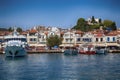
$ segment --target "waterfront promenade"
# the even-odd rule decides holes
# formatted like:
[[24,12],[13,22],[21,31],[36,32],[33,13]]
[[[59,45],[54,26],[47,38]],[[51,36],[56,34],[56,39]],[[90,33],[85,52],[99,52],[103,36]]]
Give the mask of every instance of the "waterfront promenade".
[[28,53],[63,53],[62,50],[27,50]]
[[[61,50],[27,50],[27,53],[32,54],[33,53],[37,53],[35,54],[40,53],[63,53],[63,51]],[[3,54],[3,51],[0,51],[0,54]]]

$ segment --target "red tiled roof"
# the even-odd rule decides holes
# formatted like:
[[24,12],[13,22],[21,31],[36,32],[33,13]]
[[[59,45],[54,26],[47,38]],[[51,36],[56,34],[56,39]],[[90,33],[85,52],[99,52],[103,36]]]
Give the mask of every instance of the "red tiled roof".
[[21,32],[22,35],[25,35],[29,32],[26,31]]
[[101,34],[96,34],[95,37],[103,37],[105,35],[103,34],[99,33]]
[[31,33],[37,33],[37,30],[33,29],[32,29],[28,32]]
[[47,36],[48,32],[47,31],[44,32]]
[[80,31],[76,31],[75,34],[82,34],[84,32]]
[[117,31],[112,31],[107,34],[105,35],[108,36],[117,36],[118,32],[117,34]]
[[62,34],[64,34],[64,32],[59,33]]
[[11,33],[8,31],[0,31],[0,36],[10,35],[9,34]]

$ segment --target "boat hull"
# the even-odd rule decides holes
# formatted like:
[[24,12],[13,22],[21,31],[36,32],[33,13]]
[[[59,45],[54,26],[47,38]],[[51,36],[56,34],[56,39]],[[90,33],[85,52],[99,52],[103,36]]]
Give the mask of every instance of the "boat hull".
[[26,51],[23,47],[19,46],[7,46],[5,49],[5,56],[14,57],[19,56],[23,56],[27,55],[27,52]]
[[71,50],[69,49],[64,51],[64,55],[77,55],[78,53],[78,51],[76,50]]
[[106,54],[107,52],[107,51],[103,49],[104,50],[100,49],[102,50],[96,50],[96,54]]
[[81,51],[78,53],[83,54],[96,54],[96,52],[94,51]]

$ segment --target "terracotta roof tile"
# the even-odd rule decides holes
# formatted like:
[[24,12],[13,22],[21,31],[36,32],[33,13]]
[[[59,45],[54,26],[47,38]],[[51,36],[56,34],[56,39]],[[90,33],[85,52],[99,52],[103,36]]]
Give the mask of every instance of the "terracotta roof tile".
[[32,29],[28,32],[31,33],[37,33],[37,30],[33,29]]
[[105,35],[108,36],[117,36],[118,32],[117,34],[117,31],[112,31],[107,34]]
[[29,32],[26,31],[21,32],[22,35],[25,35]]
[[83,34],[83,32],[81,31],[76,31],[75,34]]

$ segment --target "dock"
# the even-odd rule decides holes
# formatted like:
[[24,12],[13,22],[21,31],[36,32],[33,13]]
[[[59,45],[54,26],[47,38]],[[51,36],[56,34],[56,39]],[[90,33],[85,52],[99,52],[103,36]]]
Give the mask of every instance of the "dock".
[[36,53],[63,53],[62,50],[27,50],[27,53],[31,53],[29,54]]
[[120,53],[120,50],[110,50],[107,52],[112,53]]
[[[63,53],[62,50],[27,50],[28,55],[29,54],[40,53]],[[0,51],[0,54],[3,54],[3,51]]]

